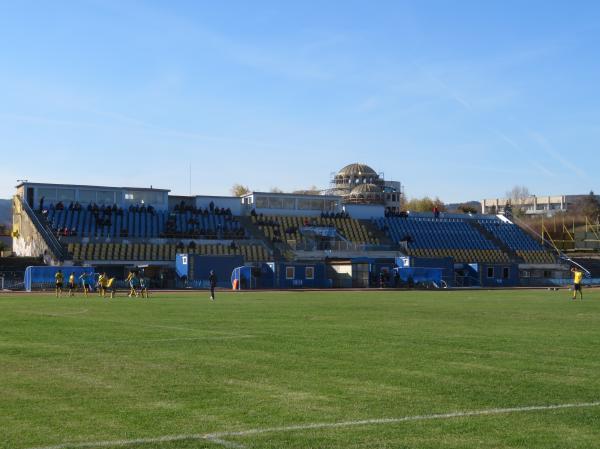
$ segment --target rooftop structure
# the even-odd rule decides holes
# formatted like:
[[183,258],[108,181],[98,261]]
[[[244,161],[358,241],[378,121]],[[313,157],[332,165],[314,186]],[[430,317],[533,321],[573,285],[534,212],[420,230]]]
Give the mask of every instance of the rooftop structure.
[[367,165],[362,163],[353,163],[345,166],[332,176],[328,193],[334,195],[339,195],[342,199],[342,203],[347,204],[382,205],[388,210],[392,212],[399,212],[401,207],[402,195],[402,187],[400,182],[396,181],[385,181],[383,173],[377,173],[374,169]]

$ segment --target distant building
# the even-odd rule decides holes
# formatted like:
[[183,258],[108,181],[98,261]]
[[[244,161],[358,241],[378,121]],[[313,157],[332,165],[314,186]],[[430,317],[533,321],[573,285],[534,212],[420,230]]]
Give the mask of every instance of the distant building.
[[[523,209],[525,214],[532,215],[543,214],[548,215],[552,215],[559,212],[566,212],[576,203],[589,195],[567,195],[539,196],[533,195],[522,200],[513,200],[506,198],[485,199],[481,201],[482,214],[500,214],[504,213],[504,209],[507,204],[511,205],[513,209],[518,208]],[[596,196],[600,201],[600,196]]]

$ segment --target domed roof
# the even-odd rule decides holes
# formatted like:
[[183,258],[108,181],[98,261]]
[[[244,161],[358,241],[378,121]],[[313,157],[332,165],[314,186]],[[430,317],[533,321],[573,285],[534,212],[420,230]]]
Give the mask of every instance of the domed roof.
[[352,189],[351,194],[352,195],[362,195],[370,193],[380,194],[382,193],[382,189],[378,186],[374,184],[366,183],[367,184],[362,184],[358,185]]
[[337,176],[340,177],[363,176],[377,176],[377,174],[372,168],[365,164],[358,163],[354,163],[348,165],[344,167],[338,172]]

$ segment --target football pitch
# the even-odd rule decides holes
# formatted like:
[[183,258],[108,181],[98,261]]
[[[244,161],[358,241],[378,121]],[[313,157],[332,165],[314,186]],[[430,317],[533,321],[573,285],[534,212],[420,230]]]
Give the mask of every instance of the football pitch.
[[57,299],[50,295],[0,294],[0,449],[123,448],[127,449],[312,448],[600,448],[600,291],[586,291],[584,301],[571,301],[569,291],[523,290],[499,291],[335,291],[218,293],[216,302],[210,303],[207,293],[153,293],[149,299],[119,297],[106,301],[95,296]]

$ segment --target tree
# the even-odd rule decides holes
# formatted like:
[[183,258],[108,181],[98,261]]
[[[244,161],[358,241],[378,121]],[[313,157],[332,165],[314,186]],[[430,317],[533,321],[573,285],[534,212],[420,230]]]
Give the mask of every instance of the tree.
[[531,197],[532,195],[527,187],[523,185],[515,185],[510,191],[506,192],[506,196],[509,202],[512,207],[512,214],[518,216],[523,215],[526,208],[527,199]]
[[284,193],[283,190],[277,187],[271,187],[269,191],[271,193]]
[[233,196],[240,197],[251,192],[248,186],[245,186],[241,184],[237,183],[231,187],[230,191]]
[[459,205],[457,209],[462,212],[466,214],[476,214],[478,211],[475,207],[469,204],[465,203]]
[[322,192],[321,191],[317,186],[313,185],[307,189],[302,189],[293,191],[292,193],[297,194],[317,195],[318,195]]
[[577,200],[574,206],[575,212],[585,216],[596,223],[600,214],[600,202],[594,192],[590,191],[588,195]]
[[431,212],[436,206],[440,212],[446,211],[446,206],[437,196],[434,200],[427,196],[422,198],[413,198],[406,202],[405,207],[406,210],[417,212]]
[[506,192],[506,196],[513,206],[517,206],[520,207],[524,203],[526,199],[531,197],[532,195],[527,187],[522,185],[515,185],[511,190]]

